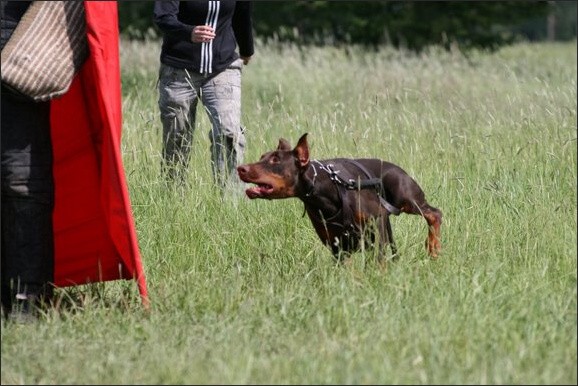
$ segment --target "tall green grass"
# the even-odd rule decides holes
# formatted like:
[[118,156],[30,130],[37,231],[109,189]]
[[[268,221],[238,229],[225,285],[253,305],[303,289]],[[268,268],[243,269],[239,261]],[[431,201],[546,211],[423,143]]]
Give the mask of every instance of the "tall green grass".
[[47,314],[44,321],[33,326],[2,325],[2,383],[222,384],[345,383],[362,384],[577,384],[577,272],[576,44],[520,44],[492,54],[476,51],[467,56],[434,48],[418,55],[384,48],[372,53],[353,46],[347,49],[257,45],[256,55],[243,74],[243,121],[247,131],[246,162],[275,147],[280,136],[293,142],[308,131],[313,158],[346,157],[377,157],[399,164],[421,184],[430,203],[443,211],[442,256],[434,262],[425,254],[426,222],[419,217],[403,215],[392,219],[401,259],[380,271],[370,252],[357,253],[351,266],[336,266],[329,250],[319,242],[298,200],[251,201],[243,197],[222,199],[212,185],[209,161],[208,119],[200,109],[188,181],[184,186],[168,186],[160,175],[161,130],[158,115],[156,83],[160,42],[121,42],[124,123],[122,153],[152,305],[150,314],[142,311],[135,283],[123,281],[59,290],[63,306]]

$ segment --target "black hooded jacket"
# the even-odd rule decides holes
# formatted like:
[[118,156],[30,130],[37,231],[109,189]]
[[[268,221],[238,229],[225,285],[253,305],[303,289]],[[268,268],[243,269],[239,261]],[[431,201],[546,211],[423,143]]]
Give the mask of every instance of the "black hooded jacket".
[[[252,3],[248,1],[155,1],[154,8],[154,23],[163,32],[163,40],[160,61],[173,67],[192,70],[201,73],[209,73],[218,72],[224,69],[241,55],[248,57],[253,55],[254,51],[252,28]],[[192,43],[191,38],[193,28],[198,25],[212,25],[216,35],[213,41],[205,43]],[[238,44],[239,54],[236,50]]]

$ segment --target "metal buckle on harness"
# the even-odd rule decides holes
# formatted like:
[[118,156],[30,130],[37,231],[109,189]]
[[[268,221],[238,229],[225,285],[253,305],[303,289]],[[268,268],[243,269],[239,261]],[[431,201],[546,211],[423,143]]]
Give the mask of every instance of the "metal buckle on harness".
[[329,174],[329,177],[331,181],[339,183],[341,180],[338,175],[339,171],[335,171],[333,168],[334,165],[332,164],[328,164],[324,166],[321,167]]

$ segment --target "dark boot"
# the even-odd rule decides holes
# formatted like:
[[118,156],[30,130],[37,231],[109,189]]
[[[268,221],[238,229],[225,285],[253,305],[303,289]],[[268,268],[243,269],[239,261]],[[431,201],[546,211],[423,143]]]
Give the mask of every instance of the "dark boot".
[[13,302],[12,309],[7,318],[9,322],[20,324],[25,324],[34,322],[38,320],[40,315],[39,310],[39,300],[36,295],[16,294],[15,298]]

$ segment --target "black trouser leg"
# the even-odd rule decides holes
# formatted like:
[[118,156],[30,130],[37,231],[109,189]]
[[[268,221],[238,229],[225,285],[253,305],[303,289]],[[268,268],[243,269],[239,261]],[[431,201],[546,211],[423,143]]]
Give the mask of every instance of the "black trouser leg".
[[52,150],[50,134],[50,102],[37,103],[17,97],[3,89],[1,103],[1,264],[2,305],[8,312],[16,293],[42,296],[51,294],[51,285],[54,279],[54,241],[52,217],[54,202],[54,184],[52,172]]

